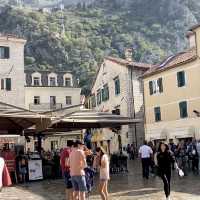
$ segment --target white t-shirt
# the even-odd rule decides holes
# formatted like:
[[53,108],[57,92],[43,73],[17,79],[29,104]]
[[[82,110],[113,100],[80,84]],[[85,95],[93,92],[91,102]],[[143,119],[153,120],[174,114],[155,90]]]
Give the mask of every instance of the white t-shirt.
[[197,151],[200,157],[200,142],[198,142],[196,146],[197,150]]
[[102,160],[100,161],[105,163],[105,167],[100,166],[100,180],[109,180],[110,178],[109,170],[110,172],[109,167],[109,159],[107,155],[105,154],[104,154],[101,159]]
[[2,183],[3,175],[3,171],[5,163],[4,159],[0,157],[0,189],[3,185]]
[[148,145],[144,145],[140,147],[139,150],[140,155],[141,153],[141,158],[150,158],[151,156],[152,153],[153,155],[153,152],[151,148],[152,147],[146,146]]

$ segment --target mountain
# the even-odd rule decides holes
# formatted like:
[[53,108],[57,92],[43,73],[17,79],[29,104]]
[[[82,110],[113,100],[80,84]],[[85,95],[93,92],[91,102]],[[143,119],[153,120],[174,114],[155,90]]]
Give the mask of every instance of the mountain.
[[0,5],[17,5],[22,4],[24,6],[29,6],[35,8],[39,8],[48,6],[52,6],[53,7],[61,3],[62,3],[67,6],[70,5],[75,5],[79,3],[84,3],[88,4],[93,2],[95,0],[0,0]]
[[[56,5],[51,13],[47,12],[38,11],[33,5],[39,2],[44,5],[49,5],[53,2],[59,2],[52,0],[24,0],[25,3],[31,7],[7,6],[0,7],[0,32],[16,34],[27,39],[27,43],[25,49],[25,56],[26,67],[31,68],[50,69],[54,68],[62,70],[72,70],[83,87],[83,93],[87,93],[95,74],[99,64],[104,56],[109,55],[123,57],[125,48],[130,47],[134,47],[134,59],[142,62],[155,63],[160,61],[165,57],[183,50],[187,47],[187,41],[185,37],[188,28],[200,21],[199,8],[200,10],[200,0],[100,0],[95,1],[87,0],[72,6],[66,6],[62,12],[59,7],[55,10]],[[73,2],[68,0],[63,1],[68,3]]]

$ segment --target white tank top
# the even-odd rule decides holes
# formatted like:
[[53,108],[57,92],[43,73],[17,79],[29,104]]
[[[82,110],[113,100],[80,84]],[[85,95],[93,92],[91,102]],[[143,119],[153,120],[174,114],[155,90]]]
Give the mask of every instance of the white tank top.
[[104,154],[101,159],[101,162],[105,162],[105,167],[104,168],[100,166],[100,180],[109,180],[110,179],[109,168],[109,159],[107,155],[105,154]]

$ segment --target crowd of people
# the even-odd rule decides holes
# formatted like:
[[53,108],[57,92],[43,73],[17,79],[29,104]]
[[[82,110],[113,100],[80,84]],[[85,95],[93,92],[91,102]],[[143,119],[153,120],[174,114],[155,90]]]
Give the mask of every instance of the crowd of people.
[[95,153],[85,147],[85,145],[80,141],[72,142],[74,141],[68,141],[67,146],[61,153],[61,157],[60,161],[63,175],[64,177],[66,188],[66,199],[71,200],[77,200],[75,199],[86,200],[86,193],[89,193],[93,184],[93,179],[95,171],[98,170],[100,175],[99,176],[99,190],[102,200],[108,200],[108,181],[110,178],[109,172],[110,170],[109,163],[109,159],[106,153],[102,147],[96,148]]
[[142,173],[144,179],[149,179],[150,172],[153,175],[158,175],[163,180],[164,186],[164,190],[167,200],[170,200],[170,188],[171,174],[172,170],[176,170],[179,176],[187,176],[191,170],[194,174],[199,174],[200,170],[200,141],[196,141],[195,139],[185,141],[183,140],[176,144],[171,139],[168,145],[160,141],[157,146],[151,142],[147,143],[145,140],[144,143],[139,149],[139,157],[141,158],[142,166]]
[[[41,151],[40,156],[42,163],[44,178],[59,178],[64,177],[64,180],[66,188],[66,199],[69,200],[77,200],[75,199],[85,200],[87,195],[91,192],[94,182],[94,177],[97,171],[99,174],[99,193],[102,200],[108,200],[108,182],[110,178],[110,173],[114,172],[116,173],[125,171],[128,172],[127,159],[133,160],[137,155],[137,151],[133,145],[128,144],[127,147],[122,148],[119,154],[114,154],[109,157],[102,147],[98,147],[92,150],[88,149],[82,141],[68,141],[66,147],[58,151]],[[145,140],[144,143],[138,150],[138,155],[141,159],[142,165],[142,174],[144,179],[149,179],[150,175],[154,176],[157,175],[161,178],[164,184],[164,190],[167,200],[170,200],[170,185],[172,170],[176,170],[179,176],[186,176],[191,172],[198,175],[200,171],[200,141],[193,140],[180,141],[177,145],[171,139],[168,144],[161,142],[156,145],[152,142],[147,143]],[[13,163],[7,163],[8,168],[12,167],[16,168],[18,181],[23,183],[27,181],[27,176],[28,170],[27,163],[30,155],[32,154],[28,148],[26,155],[22,149],[15,156],[15,152],[6,147],[2,151],[0,156],[6,160],[14,160]],[[47,175],[48,169],[52,169],[49,172],[49,176]],[[119,164],[121,163],[122,169]]]

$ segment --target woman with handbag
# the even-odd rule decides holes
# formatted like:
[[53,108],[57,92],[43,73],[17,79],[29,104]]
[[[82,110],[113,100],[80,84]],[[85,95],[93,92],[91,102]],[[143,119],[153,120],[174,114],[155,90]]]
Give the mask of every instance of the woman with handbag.
[[[169,151],[169,148],[167,144],[161,143],[160,142],[159,148],[157,154],[157,160],[158,170],[159,175],[163,181],[164,185],[164,191],[166,196],[166,200],[170,200],[170,190],[171,172],[171,167],[172,163],[175,163],[175,159],[172,153],[172,152]],[[178,166],[179,165],[175,164],[176,169],[179,170]]]

